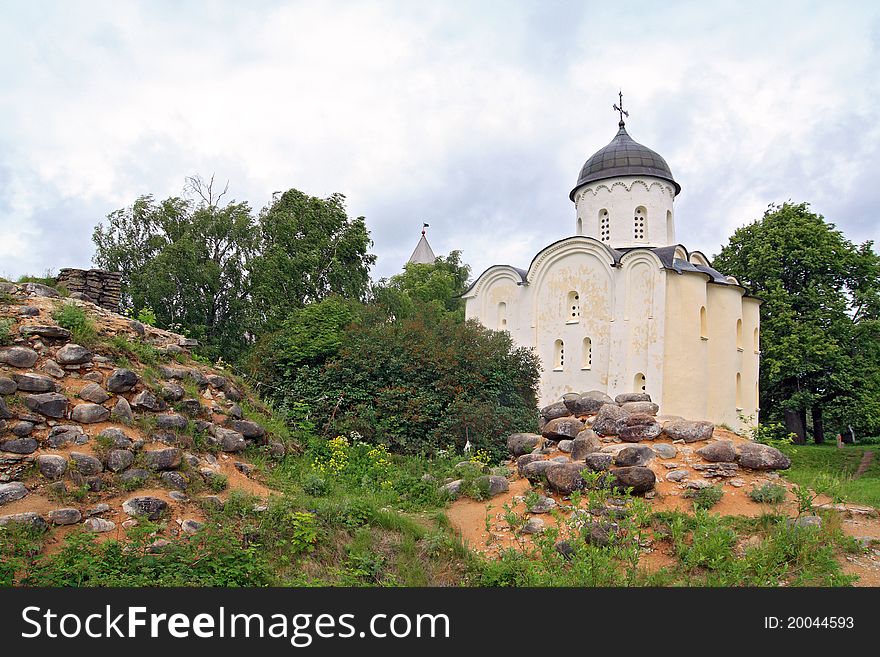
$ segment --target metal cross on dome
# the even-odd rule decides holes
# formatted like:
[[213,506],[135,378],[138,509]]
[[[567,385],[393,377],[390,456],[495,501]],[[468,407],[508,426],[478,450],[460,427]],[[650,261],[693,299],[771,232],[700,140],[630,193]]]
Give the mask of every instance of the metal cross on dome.
[[622,89],[619,92],[619,107],[617,103],[613,105],[613,109],[620,113],[620,125],[624,125],[624,116],[628,117],[629,113],[623,109],[623,104]]

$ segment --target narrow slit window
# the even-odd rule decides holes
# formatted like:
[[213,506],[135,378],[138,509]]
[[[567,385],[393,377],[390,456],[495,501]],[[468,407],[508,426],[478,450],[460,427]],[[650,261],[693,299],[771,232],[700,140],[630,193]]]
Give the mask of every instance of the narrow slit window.
[[500,302],[498,305],[498,330],[507,330],[507,306],[506,302]]
[[645,241],[647,217],[647,210],[643,205],[636,208],[634,215],[633,234],[633,239],[636,241]]
[[589,370],[592,366],[592,343],[590,337],[585,337],[583,340],[583,358],[582,369]]
[[704,340],[708,340],[708,325],[707,312],[705,306],[701,306],[700,311],[700,337]]
[[741,351],[743,350],[743,324],[742,319],[738,319],[736,326],[736,345],[738,350]]
[[634,392],[646,392],[646,378],[644,373],[637,373],[634,378]]
[[563,340],[559,339],[554,342],[554,370],[562,370],[564,367],[565,358],[564,345]]
[[578,291],[570,291],[567,296],[567,304],[566,308],[567,318],[567,322],[577,322],[580,318],[580,299]]
[[610,217],[607,209],[602,209],[599,213],[600,241],[607,243],[610,242]]

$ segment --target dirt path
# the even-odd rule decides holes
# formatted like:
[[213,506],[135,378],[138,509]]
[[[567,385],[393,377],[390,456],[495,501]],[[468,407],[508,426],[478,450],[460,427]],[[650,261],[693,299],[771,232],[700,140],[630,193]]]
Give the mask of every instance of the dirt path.
[[856,479],[862,476],[868,469],[873,461],[874,456],[874,452],[870,450],[866,450],[863,454],[863,456],[853,478]]

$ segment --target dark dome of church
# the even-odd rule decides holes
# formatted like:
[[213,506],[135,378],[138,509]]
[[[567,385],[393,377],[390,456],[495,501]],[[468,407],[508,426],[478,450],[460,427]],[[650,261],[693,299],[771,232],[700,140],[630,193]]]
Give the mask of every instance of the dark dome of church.
[[681,187],[673,178],[672,173],[664,158],[652,150],[634,141],[626,131],[622,120],[619,124],[619,131],[612,141],[589,158],[582,168],[576,184],[569,197],[573,200],[575,191],[586,183],[623,176],[650,176],[668,181],[674,185],[676,195],[681,191]]

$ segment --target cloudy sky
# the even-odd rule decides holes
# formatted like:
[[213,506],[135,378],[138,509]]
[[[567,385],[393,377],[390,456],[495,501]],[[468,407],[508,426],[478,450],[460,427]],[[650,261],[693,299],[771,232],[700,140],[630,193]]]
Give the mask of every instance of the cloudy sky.
[[431,225],[428,236],[437,254],[459,249],[476,274],[495,262],[526,266],[540,247],[574,232],[574,208],[567,196],[585,159],[614,137],[617,117],[610,108],[623,88],[632,138],[663,154],[683,190],[676,203],[677,236],[689,248],[715,254],[735,227],[761,216],[768,203],[806,200],[855,241],[880,238],[880,2],[585,2],[563,1],[375,2],[1,1],[0,16],[0,274],[8,277],[91,263],[93,225],[147,192],[160,198],[181,193],[187,175],[197,174],[229,181],[231,195],[261,209],[275,191],[294,187],[313,195],[346,194],[350,214],[365,215],[378,259],[374,277],[397,273],[415,246],[423,220]]

